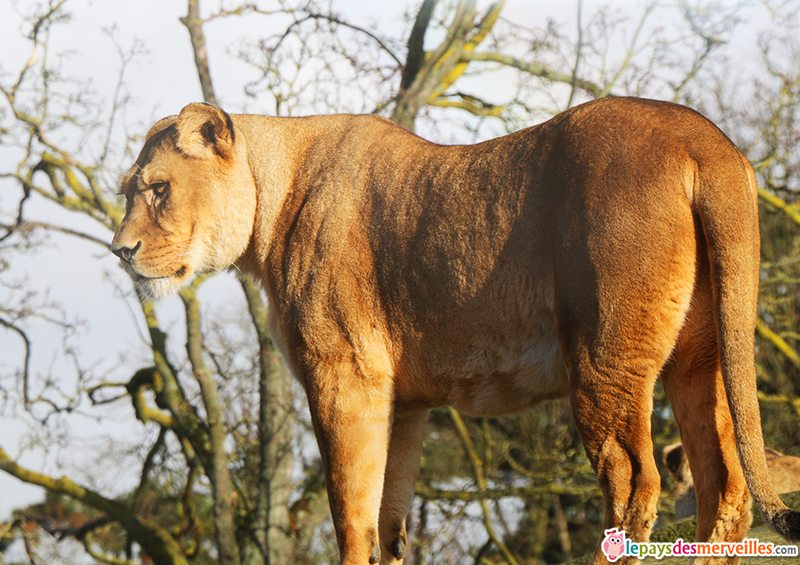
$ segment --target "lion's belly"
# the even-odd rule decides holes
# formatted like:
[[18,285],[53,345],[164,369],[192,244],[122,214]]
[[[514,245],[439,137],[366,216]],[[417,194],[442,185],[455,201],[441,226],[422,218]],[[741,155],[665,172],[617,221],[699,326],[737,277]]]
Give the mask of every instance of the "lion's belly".
[[503,346],[477,347],[471,351],[459,374],[448,379],[447,404],[467,414],[477,416],[495,416],[522,411],[544,400],[565,396],[568,391],[568,381],[554,327],[526,343],[508,343]]
[[478,323],[446,324],[450,332],[441,330],[420,340],[412,353],[411,370],[395,372],[396,398],[401,404],[436,406],[450,405],[467,414],[477,416],[496,416],[520,412],[544,400],[561,397],[568,393],[568,379],[557,337],[552,309],[541,305],[537,308],[528,309],[526,315],[512,315],[508,310],[488,317],[476,316]]
[[[452,291],[433,276],[419,277],[435,290],[429,293],[438,297],[423,301],[424,308],[416,307],[412,329],[399,332],[413,337],[402,346],[405,362],[395,374],[396,397],[400,402],[433,406],[449,405],[467,414],[479,416],[494,416],[519,412],[547,399],[563,397],[569,390],[567,374],[556,333],[553,272],[542,266],[552,263],[547,256],[523,244],[517,245],[516,253],[489,261],[495,267],[483,277],[452,277]],[[466,272],[479,271],[476,265],[470,265]]]

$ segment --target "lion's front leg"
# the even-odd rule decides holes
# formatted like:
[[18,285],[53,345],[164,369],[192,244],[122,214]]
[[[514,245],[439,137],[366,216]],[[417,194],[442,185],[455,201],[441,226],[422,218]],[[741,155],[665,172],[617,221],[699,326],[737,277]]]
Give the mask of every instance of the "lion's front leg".
[[402,563],[409,545],[405,522],[414,498],[416,482],[419,470],[424,432],[429,410],[399,410],[394,413],[386,470],[380,516],[381,563],[385,565]]
[[378,536],[378,522],[386,463],[392,400],[390,378],[386,375],[365,375],[348,362],[321,362],[301,376],[306,389],[312,419],[324,466],[330,504],[342,565],[358,565],[375,564],[380,561],[380,548]]

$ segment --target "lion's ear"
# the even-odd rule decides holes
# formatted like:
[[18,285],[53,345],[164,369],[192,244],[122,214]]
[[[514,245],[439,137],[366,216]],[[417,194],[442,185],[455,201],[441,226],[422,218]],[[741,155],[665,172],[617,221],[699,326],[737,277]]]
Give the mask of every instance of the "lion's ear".
[[222,158],[227,159],[232,156],[235,137],[232,120],[228,114],[219,108],[205,103],[192,103],[183,108],[178,117],[176,123],[178,134],[177,145],[180,150],[190,156],[200,158],[206,158],[215,154]]
[[677,443],[666,446],[663,450],[663,460],[667,468],[673,477],[677,477],[680,472],[686,458],[682,443]]
[[150,139],[166,129],[177,121],[177,116],[168,116],[170,117],[163,118],[154,124],[150,129],[146,135],[145,139],[146,141]]

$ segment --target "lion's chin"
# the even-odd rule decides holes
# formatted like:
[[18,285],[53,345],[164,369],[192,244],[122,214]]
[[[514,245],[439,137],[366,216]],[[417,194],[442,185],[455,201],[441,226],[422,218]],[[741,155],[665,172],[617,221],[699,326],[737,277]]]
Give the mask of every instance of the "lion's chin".
[[144,300],[156,300],[176,293],[188,280],[192,275],[191,269],[185,266],[180,267],[176,272],[170,275],[161,277],[148,277],[138,272],[129,265],[123,262],[124,269],[133,280],[135,289],[138,295]]
[[186,278],[175,275],[170,277],[151,279],[142,277],[138,280],[133,281],[135,288],[140,297],[146,300],[156,300],[177,293],[181,286],[186,282]]

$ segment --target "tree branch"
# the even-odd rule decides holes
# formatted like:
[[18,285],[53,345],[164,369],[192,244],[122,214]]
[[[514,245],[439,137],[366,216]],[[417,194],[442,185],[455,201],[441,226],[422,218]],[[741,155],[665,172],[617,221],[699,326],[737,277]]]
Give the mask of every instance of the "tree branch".
[[163,380],[156,367],[151,367],[137,371],[125,387],[131,398],[132,403],[137,419],[146,424],[151,421],[158,423],[163,428],[172,429],[175,425],[175,420],[171,415],[149,407],[144,397],[143,390],[148,387],[157,394],[163,387]]
[[177,543],[167,530],[140,517],[123,503],[105,497],[96,492],[78,485],[65,476],[57,479],[23,468],[9,458],[4,450],[0,447],[0,469],[21,480],[26,483],[40,486],[54,492],[64,494],[106,513],[115,521],[120,522],[153,561],[157,565],[189,565]]
[[382,39],[372,32],[364,28],[349,23],[335,16],[329,14],[309,13],[307,15],[307,19],[321,19],[353,30],[363,34],[375,41],[382,50],[386,53],[396,62],[398,66],[402,67],[403,64],[399,57],[390,49]]
[[292,450],[293,427],[291,386],[288,374],[268,332],[267,309],[261,295],[260,285],[246,277],[240,280],[246,298],[251,319],[257,334],[259,347],[259,477],[253,529],[265,565],[282,561],[288,543],[289,515],[286,510],[292,490],[290,478],[293,463]]
[[784,213],[791,221],[800,226],[800,214],[797,204],[790,204],[775,194],[770,192],[764,188],[758,188],[758,197],[763,200],[778,210]]
[[16,94],[23,82],[27,73],[35,64],[39,56],[39,47],[40,43],[39,36],[42,31],[47,29],[48,25],[54,22],[62,16],[59,12],[61,8],[66,2],[66,0],[60,0],[54,3],[51,3],[46,12],[36,17],[28,38],[33,44],[33,48],[31,54],[19,74],[16,83],[8,90],[0,88],[9,99],[12,105],[16,98]]
[[[488,35],[496,22],[505,3],[505,0],[500,0],[492,5],[480,23],[472,30],[472,34],[467,33],[469,39],[462,44],[458,43],[454,43],[454,47],[458,46],[457,55],[458,61],[440,80],[438,85],[433,89],[429,100],[434,101],[445,93],[464,73],[468,66],[468,62],[464,60],[463,54],[473,52]],[[464,25],[465,27],[472,22],[472,15],[468,13],[464,17]]]
[[484,53],[464,52],[462,58],[467,61],[493,62],[518,69],[527,73],[556,82],[559,82],[571,85],[574,83],[575,85],[594,97],[601,97],[609,94],[600,86],[592,82],[580,79],[575,79],[570,75],[560,73],[546,66],[539,63],[523,61],[514,57],[498,53]]
[[205,423],[190,402],[176,377],[177,372],[168,361],[166,350],[166,335],[160,328],[153,303],[139,299],[149,331],[155,367],[153,375],[153,389],[156,394],[156,402],[159,407],[168,411],[172,417],[172,429],[179,438],[186,457],[190,461],[197,457],[208,475],[211,471],[212,463],[208,445],[208,430]]
[[0,224],[0,229],[8,230],[10,232],[31,232],[38,229],[42,229],[50,231],[55,231],[83,239],[100,245],[106,249],[111,246],[107,241],[76,230],[43,222],[21,222],[23,223],[12,225],[4,224]]
[[456,108],[464,110],[476,116],[483,117],[499,117],[508,106],[502,105],[494,105],[486,102],[474,96],[463,93],[455,93],[461,100],[454,100],[447,98],[440,98],[431,102],[431,106],[446,108]]
[[571,88],[569,97],[567,103],[567,108],[572,107],[577,87],[578,74],[583,50],[583,37],[582,12],[583,0],[577,0],[577,41],[575,62],[573,67]]
[[89,531],[85,535],[82,540],[83,541],[83,545],[87,553],[98,562],[108,565],[139,565],[135,561],[128,559],[121,559],[101,553],[95,549],[93,541],[93,532]]
[[418,482],[415,488],[416,495],[425,500],[461,501],[465,502],[478,501],[483,499],[494,500],[519,497],[523,498],[554,494],[559,494],[602,499],[602,493],[598,487],[567,487],[556,484],[549,484],[545,486],[529,486],[502,488],[496,487],[483,490],[453,490],[433,488],[423,482]]
[[800,369],[800,355],[779,335],[766,326],[766,325],[759,317],[756,321],[756,329],[758,334],[772,343],[784,357],[790,361],[796,368]]
[[764,402],[787,404],[795,414],[798,419],[800,419],[800,398],[792,397],[785,395],[768,395],[759,391],[758,396],[759,401]]
[[[460,0],[453,20],[449,27],[447,36],[434,52],[426,54],[419,69],[414,74],[414,78],[405,89],[401,89],[396,98],[396,104],[391,117],[392,121],[413,131],[416,117],[422,108],[436,98],[443,91],[441,87],[445,77],[452,76],[451,72],[461,63],[460,57],[465,45],[468,33],[474,29],[472,24],[475,13],[475,0]],[[417,18],[420,25],[430,22],[430,17]],[[424,37],[424,29],[420,32]]]
[[214,105],[218,105],[211,78],[207,55],[205,39],[203,28],[203,23],[200,16],[199,0],[188,0],[188,11],[187,15],[179,20],[189,31],[192,48],[204,101]]
[[428,28],[436,5],[439,0],[425,0],[420,7],[407,43],[408,51],[405,65],[401,65],[403,69],[400,86],[401,91],[406,90],[412,85],[422,67],[425,54],[424,49],[424,40],[425,34]]
[[23,404],[26,409],[30,406],[29,389],[29,377],[31,353],[31,343],[25,331],[18,327],[13,323],[0,317],[0,325],[18,334],[23,341],[24,349],[24,358],[22,370]]
[[155,442],[149,449],[142,467],[140,475],[139,483],[131,498],[133,506],[137,506],[149,481],[150,475],[154,467],[156,454],[164,448],[167,434],[167,427],[160,427],[158,436]]
[[[448,407],[448,412],[464,449],[467,453],[473,468],[473,475],[479,490],[484,492],[488,490],[488,487],[483,468],[484,464],[477,452],[464,422],[459,413],[451,407]],[[479,501],[482,510],[485,528],[489,537],[495,544],[508,562],[512,565],[518,565],[518,561],[495,531],[489,507],[486,498],[481,498]]]
[[199,385],[206,414],[210,449],[210,466],[206,468],[212,484],[212,495],[214,502],[214,516],[219,554],[220,565],[237,565],[239,560],[234,517],[236,498],[233,491],[225,442],[226,433],[224,413],[211,372],[203,358],[203,338],[197,289],[207,277],[196,277],[190,285],[183,288],[178,292],[185,306],[187,334],[187,351],[193,373]]
[[80,526],[76,526],[70,525],[62,527],[48,527],[49,517],[41,518],[30,518],[34,521],[45,531],[57,539],[62,539],[66,537],[71,537],[77,540],[83,540],[85,536],[93,530],[115,522],[110,516],[102,516],[89,521]]

